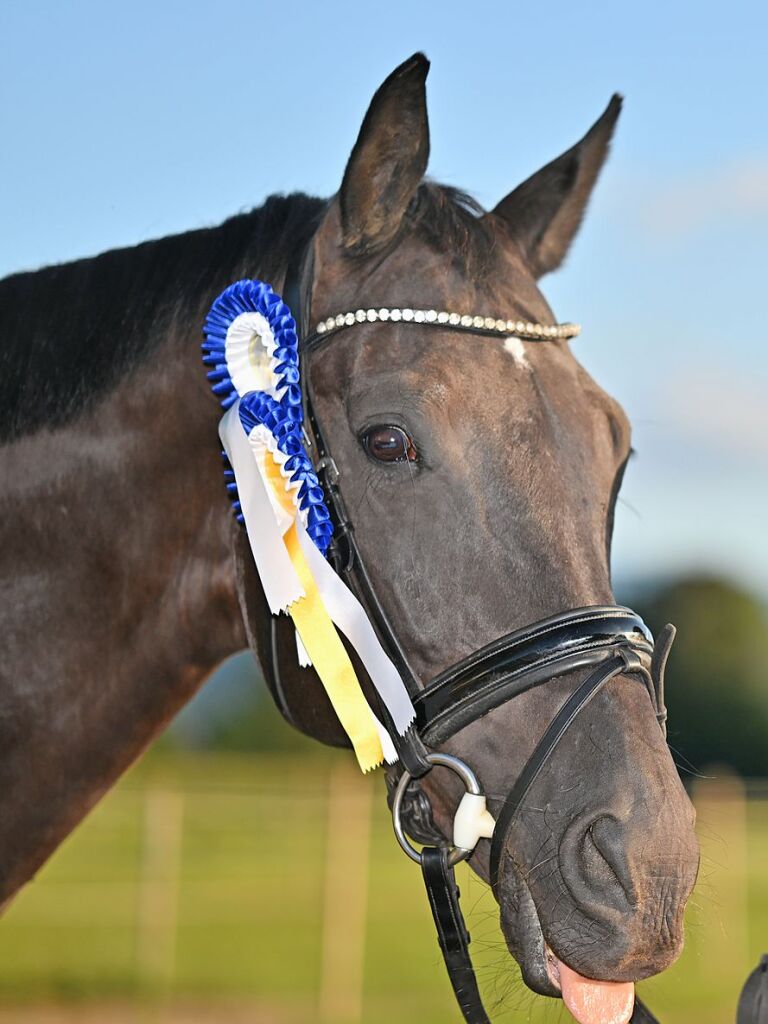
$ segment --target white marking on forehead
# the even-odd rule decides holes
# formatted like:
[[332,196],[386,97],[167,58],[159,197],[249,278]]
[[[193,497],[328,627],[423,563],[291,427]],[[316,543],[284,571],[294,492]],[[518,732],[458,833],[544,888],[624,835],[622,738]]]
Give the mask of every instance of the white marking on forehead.
[[525,350],[523,340],[517,337],[507,337],[504,342],[504,350],[511,355],[517,366],[523,368],[530,369]]

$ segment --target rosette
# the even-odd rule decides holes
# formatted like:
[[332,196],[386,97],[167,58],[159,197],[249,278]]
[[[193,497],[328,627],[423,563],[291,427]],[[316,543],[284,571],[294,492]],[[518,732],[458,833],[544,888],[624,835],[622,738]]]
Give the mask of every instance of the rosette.
[[[286,489],[292,491],[308,532],[320,551],[325,554],[332,537],[333,529],[321,486],[303,446],[301,432],[303,418],[296,325],[290,310],[270,286],[261,281],[243,280],[229,286],[213,304],[204,324],[203,363],[210,367],[207,375],[213,390],[226,410],[239,398],[240,419],[248,437],[257,426],[263,426],[269,434],[267,442],[286,479]],[[236,483],[229,475],[231,468],[227,467],[227,486],[239,519],[242,515]]]
[[[203,363],[211,368],[207,375],[213,391],[220,399],[225,409],[249,392],[260,391],[279,399],[284,389],[298,385],[298,343],[295,321],[287,306],[268,284],[253,280],[241,280],[229,286],[214,302],[204,323]],[[289,403],[301,406],[300,392],[296,391],[289,399]]]
[[243,279],[227,288],[214,302],[204,324],[203,359],[211,387],[225,409],[219,430],[224,450],[227,489],[239,521],[243,523],[271,613],[288,613],[295,624],[300,662],[314,667],[351,741],[363,771],[397,757],[392,740],[369,707],[336,627],[347,637],[364,664],[400,736],[414,720],[413,706],[398,673],[383,649],[361,605],[324,558],[334,532],[323,489],[303,445],[302,425],[303,415],[296,324],[287,306],[268,284]]

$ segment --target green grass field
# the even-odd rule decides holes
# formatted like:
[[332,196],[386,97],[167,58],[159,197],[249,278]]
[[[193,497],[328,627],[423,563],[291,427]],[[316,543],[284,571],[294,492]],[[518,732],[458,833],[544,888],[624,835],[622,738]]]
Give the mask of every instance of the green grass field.
[[[315,758],[154,755],[135,768],[83,824],[8,911],[0,929],[0,1020],[90,1020],[89,1003],[100,1020],[221,1020],[305,1024],[352,1021],[374,1024],[414,1020],[435,1024],[458,1020],[443,973],[417,868],[401,854],[392,837],[380,779],[357,778],[346,755],[320,752]],[[640,988],[664,1024],[719,1024],[733,1019],[738,988],[768,943],[768,800],[738,800],[738,788],[708,785],[696,796],[704,855],[700,882],[690,909],[686,952],[672,971]],[[560,1003],[535,999],[521,985],[501,940],[493,901],[485,886],[467,872],[460,878],[482,984],[499,1020],[564,1020]],[[66,1008],[50,1017],[51,1007]]]

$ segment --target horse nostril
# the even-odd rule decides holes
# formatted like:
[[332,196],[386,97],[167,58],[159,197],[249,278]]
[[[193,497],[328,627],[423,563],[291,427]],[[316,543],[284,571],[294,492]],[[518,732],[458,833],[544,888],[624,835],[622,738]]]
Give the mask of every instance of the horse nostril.
[[563,878],[575,900],[584,907],[596,904],[608,905],[623,911],[636,905],[636,894],[632,880],[627,846],[629,839],[626,828],[614,817],[606,814],[599,817],[581,818],[573,821],[564,833],[560,846],[560,865]]
[[595,853],[610,870],[623,891],[625,898],[630,905],[636,905],[637,898],[629,865],[628,846],[630,838],[627,831],[618,820],[608,815],[604,815],[593,822],[587,831],[587,836],[591,841]]

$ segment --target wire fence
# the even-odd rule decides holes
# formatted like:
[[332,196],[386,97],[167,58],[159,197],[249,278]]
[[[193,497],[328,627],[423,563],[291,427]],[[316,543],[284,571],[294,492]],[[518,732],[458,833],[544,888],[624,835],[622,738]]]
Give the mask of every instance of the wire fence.
[[[345,756],[309,761],[204,756],[159,762],[131,774],[97,809],[10,908],[0,930],[0,995],[11,1020],[88,1020],[89,1004],[102,1020],[108,1003],[110,1020],[165,1021],[222,1019],[289,1024],[376,1024],[398,1016],[436,1023],[456,1019],[417,871],[399,852],[392,836],[381,783],[359,777]],[[744,786],[738,779],[700,780],[694,789],[703,853],[701,876],[689,911],[688,948],[679,964],[646,987],[646,996],[667,1024],[731,1020],[739,987],[768,940],[768,782]],[[523,1010],[530,1020],[557,1020],[556,1004],[531,998],[520,984],[500,936],[495,903],[484,884],[465,871],[460,879],[484,991],[502,1021]]]

